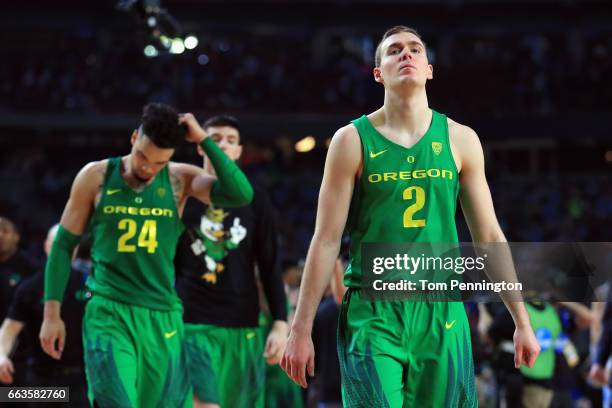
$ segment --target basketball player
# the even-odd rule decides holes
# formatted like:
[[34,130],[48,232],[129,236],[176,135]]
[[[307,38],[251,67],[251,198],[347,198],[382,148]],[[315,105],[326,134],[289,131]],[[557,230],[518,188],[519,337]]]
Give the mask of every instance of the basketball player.
[[[126,156],[89,163],[76,176],[45,270],[45,297],[44,318],[40,335],[41,344],[46,353],[57,359],[61,358],[64,349],[65,327],[59,312],[69,272],[72,251],[88,224],[93,238],[91,254],[94,269],[87,284],[93,295],[86,307],[83,329],[85,363],[91,403],[103,407],[178,407],[192,404],[183,341],[182,305],[174,289],[174,257],[178,239],[184,228],[180,219],[187,197],[194,197],[204,202],[229,206],[242,206],[251,202],[253,191],[245,176],[205,133],[192,114],[178,115],[173,108],[160,104],[148,104],[144,109],[141,126],[131,134],[132,151]],[[201,145],[216,171],[216,179],[195,166],[170,161],[175,149],[183,140]]]
[[[228,209],[221,205],[206,206],[194,200],[188,204],[183,219],[187,229],[180,242],[175,263],[178,275],[177,291],[185,306],[185,340],[196,407],[208,407],[263,408],[266,364],[278,364],[285,348],[288,331],[286,301],[277,249],[277,233],[273,206],[265,191],[255,186],[252,204],[243,207]],[[242,151],[240,124],[236,118],[225,114],[209,118],[204,124],[205,131],[228,157],[235,161],[240,158]],[[272,318],[271,329],[265,337],[259,327],[259,297],[256,283],[255,266],[257,270]],[[204,168],[207,174],[215,175],[211,160],[205,159]]]
[[[338,130],[330,145],[320,192],[317,222],[307,259],[299,302],[281,365],[295,382],[306,388],[306,372],[314,375],[314,355],[311,331],[316,308],[329,281],[340,246],[341,235],[346,225],[351,235],[350,260],[344,279],[348,288],[339,320],[338,347],[344,407],[473,407],[477,405],[468,323],[462,302],[364,301],[361,285],[361,243],[369,242],[458,242],[455,220],[456,199],[458,195],[474,242],[506,242],[497,221],[484,172],[483,152],[475,131],[429,108],[425,85],[433,76],[433,68],[428,62],[425,45],[414,29],[397,25],[386,32],[376,50],[374,77],[385,89],[384,105],[379,109]],[[515,365],[533,365],[539,349],[523,304],[505,300],[517,327],[514,336]],[[350,206],[351,216],[347,224]]]

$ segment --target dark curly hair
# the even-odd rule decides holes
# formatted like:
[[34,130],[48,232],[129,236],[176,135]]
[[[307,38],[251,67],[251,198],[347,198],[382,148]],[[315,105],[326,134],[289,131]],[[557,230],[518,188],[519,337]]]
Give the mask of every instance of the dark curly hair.
[[211,127],[220,127],[224,126],[231,127],[235,129],[240,133],[240,124],[237,118],[233,116],[225,114],[214,116],[205,121],[203,127],[205,130]]
[[173,107],[159,103],[148,103],[143,109],[141,132],[145,135],[159,148],[176,148],[184,141],[187,130],[185,126],[178,123],[178,113]]

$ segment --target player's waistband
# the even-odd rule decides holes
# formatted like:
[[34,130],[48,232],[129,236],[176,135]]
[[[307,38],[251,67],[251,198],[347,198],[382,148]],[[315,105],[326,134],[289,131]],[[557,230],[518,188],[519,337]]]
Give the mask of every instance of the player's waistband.
[[92,296],[88,303],[94,302],[106,302],[115,303],[123,306],[147,309],[159,312],[166,312],[183,311],[183,306],[179,298],[177,297],[175,302],[158,302],[153,300],[149,301],[126,301],[123,297],[108,295],[110,294],[98,291],[92,291]]
[[348,287],[343,299],[347,299],[355,295],[361,300],[370,301],[393,302],[424,302],[433,303],[456,302],[462,302],[461,293],[456,291],[414,290],[408,293],[401,293],[381,294],[380,292],[374,291],[368,288],[358,287]]

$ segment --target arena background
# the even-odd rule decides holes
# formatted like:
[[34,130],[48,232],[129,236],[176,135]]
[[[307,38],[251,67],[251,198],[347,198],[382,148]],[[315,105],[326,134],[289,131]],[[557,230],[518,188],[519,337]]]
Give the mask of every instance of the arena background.
[[[472,1],[468,0],[408,1],[228,1],[173,0],[160,4],[170,16],[158,15],[156,25],[149,27],[142,3],[117,2],[39,1],[4,4],[0,23],[0,214],[15,221],[21,233],[21,247],[34,259],[43,261],[42,242],[48,228],[59,219],[73,176],[86,162],[128,152],[130,132],[137,126],[143,104],[149,101],[167,102],[182,111],[193,111],[201,121],[216,113],[230,113],[240,118],[245,149],[241,163],[250,179],[268,190],[279,213],[283,259],[303,259],[313,231],[317,198],[328,140],[339,126],[382,105],[383,89],[372,80],[373,51],[384,29],[400,23],[418,28],[428,46],[435,79],[428,84],[429,106],[477,130],[485,150],[488,179],[500,223],[509,241],[609,241],[612,228],[612,137],[609,124],[612,111],[612,7],[609,1]],[[583,396],[597,406],[599,395],[582,380],[588,368],[588,330],[572,334],[587,338],[571,387],[573,400]],[[191,34],[199,40],[196,48],[176,54],[166,51],[162,40],[153,41],[155,28],[172,38],[179,27],[183,38]],[[477,343],[476,355],[479,373],[488,373],[491,345]],[[188,145],[178,152],[177,160],[199,161]],[[460,238],[470,240],[459,211]],[[483,380],[481,389],[495,386]]]

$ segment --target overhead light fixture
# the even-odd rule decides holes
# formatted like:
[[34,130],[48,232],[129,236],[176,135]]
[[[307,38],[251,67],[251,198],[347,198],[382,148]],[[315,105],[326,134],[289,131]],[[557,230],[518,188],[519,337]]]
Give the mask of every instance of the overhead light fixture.
[[185,51],[185,47],[182,39],[180,38],[174,38],[172,41],[170,49],[170,53],[175,54],[180,54],[184,52]]
[[159,54],[158,50],[154,46],[149,44],[144,49],[144,55],[149,58],[153,58],[158,56]]
[[[138,25],[145,28],[149,35],[149,45],[156,49],[157,54],[153,56],[154,52],[149,47],[145,47],[145,56],[150,57],[168,53],[175,54],[182,54],[185,50],[185,45],[182,40],[183,34],[183,30],[180,23],[161,5],[162,0],[119,0],[116,7],[118,10],[129,13],[136,18]],[[189,46],[195,48],[197,45],[197,38],[194,37],[189,40]]]
[[186,49],[191,50],[197,47],[199,43],[198,38],[192,35],[190,35],[186,37],[184,41],[184,45]]
[[157,18],[154,16],[149,16],[147,19],[147,26],[151,28],[154,28],[157,24]]

